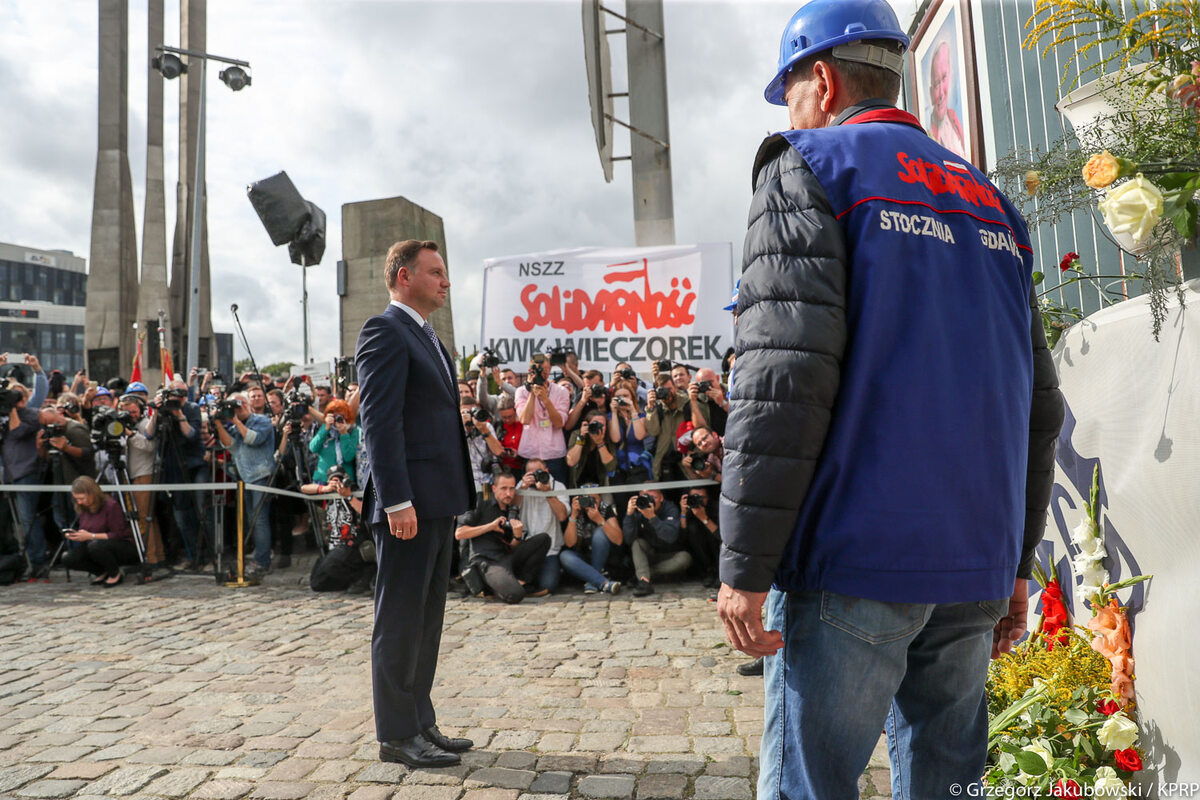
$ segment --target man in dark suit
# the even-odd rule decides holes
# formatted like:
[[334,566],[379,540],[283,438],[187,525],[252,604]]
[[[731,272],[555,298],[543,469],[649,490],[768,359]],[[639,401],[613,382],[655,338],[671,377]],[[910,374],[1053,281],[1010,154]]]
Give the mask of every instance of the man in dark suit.
[[460,763],[459,753],[472,747],[470,740],[446,738],[437,728],[430,695],[437,663],[450,567],[454,517],[475,505],[474,489],[451,360],[426,319],[446,302],[449,283],[446,267],[434,241],[407,240],[391,246],[386,258],[385,278],[391,301],[384,313],[366,320],[357,343],[356,363],[360,380],[360,411],[370,466],[364,489],[364,517],[371,522],[378,555],[372,659],[375,716],[381,760],[404,763],[412,767],[443,767]]

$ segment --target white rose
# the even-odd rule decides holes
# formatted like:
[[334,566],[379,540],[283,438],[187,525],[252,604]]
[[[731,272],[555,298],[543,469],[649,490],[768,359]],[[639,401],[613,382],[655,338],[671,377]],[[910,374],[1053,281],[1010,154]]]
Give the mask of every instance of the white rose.
[[1137,725],[1122,712],[1116,712],[1098,729],[1098,740],[1109,750],[1123,750],[1133,746],[1137,739],[1138,733]]
[[[1022,748],[1022,750],[1034,753],[1041,757],[1046,764],[1047,770],[1051,767],[1054,761],[1054,756],[1049,744],[1046,740],[1040,738],[1034,740],[1031,744]],[[1030,775],[1021,771],[1016,775],[1016,780],[1023,785],[1028,785],[1029,782],[1035,780],[1037,776]]]
[[1126,798],[1129,793],[1124,783],[1117,775],[1112,767],[1105,766],[1096,769],[1093,795],[1097,797],[1116,798]]
[[1108,188],[1104,199],[1098,205],[1106,224],[1114,234],[1129,234],[1135,244],[1139,244],[1146,238],[1162,216],[1163,208],[1163,197],[1159,188],[1139,174],[1125,183]]

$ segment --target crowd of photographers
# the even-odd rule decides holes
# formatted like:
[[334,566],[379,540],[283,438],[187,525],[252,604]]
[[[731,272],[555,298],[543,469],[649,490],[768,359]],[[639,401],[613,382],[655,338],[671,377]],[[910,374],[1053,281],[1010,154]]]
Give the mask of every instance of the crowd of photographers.
[[[462,416],[479,496],[477,505],[457,521],[458,570],[471,593],[489,592],[508,603],[556,591],[565,580],[581,583],[585,593],[617,593],[628,586],[636,597],[653,594],[655,581],[692,577],[715,589],[720,540],[717,507],[728,402],[725,384],[715,370],[668,361],[653,362],[648,382],[622,362],[609,375],[581,368],[575,353],[559,350],[533,356],[523,375],[505,367],[486,349],[471,364],[467,379],[459,382]],[[672,486],[679,481],[703,481],[690,486]]]
[[[312,503],[258,491],[246,491],[244,524],[253,554],[246,562],[249,576],[290,565],[294,536],[311,530],[314,550],[357,545],[362,539],[345,531],[361,443],[356,424],[357,388],[342,374],[336,386],[312,384],[308,379],[246,373],[228,385],[212,372],[193,370],[186,381],[176,379],[160,390],[114,378],[101,385],[80,371],[71,381],[57,371],[46,374],[35,355],[0,354],[0,466],[7,489],[0,503],[0,584],[24,577],[43,577],[57,564],[93,572],[97,584],[114,585],[122,580],[121,567],[140,567],[140,575],[149,581],[181,571],[201,571],[215,559],[217,530],[237,536],[236,504],[221,491],[187,486],[241,480],[251,486],[287,489],[315,496]],[[107,497],[98,484],[171,485],[171,491],[132,491]],[[365,565],[349,583],[361,591],[369,589]],[[21,486],[62,486],[62,492],[19,491]],[[95,549],[100,558],[84,558]],[[115,530],[93,530],[98,524]]]
[[[121,567],[137,567],[146,580],[205,568],[237,528],[236,503],[225,492],[187,486],[234,481],[302,493],[307,500],[249,489],[244,498],[248,575],[289,567],[295,539],[326,552],[309,579],[315,590],[369,591],[373,581],[372,544],[359,519],[360,503],[353,495],[366,453],[356,422],[357,387],[347,373],[330,385],[316,385],[304,378],[243,374],[230,384],[201,369],[158,390],[116,378],[101,385],[80,372],[71,381],[56,371],[46,375],[34,355],[0,355],[0,459],[9,491],[0,507],[0,529],[16,533],[0,541],[0,583],[25,575],[44,576],[56,562],[92,572],[103,586],[121,582]],[[717,505],[728,400],[721,374],[665,360],[652,363],[650,375],[640,376],[626,363],[607,374],[581,367],[574,353],[557,350],[534,356],[521,373],[505,367],[486,349],[472,363],[459,388],[463,422],[480,502],[458,520],[454,573],[464,593],[488,593],[510,603],[579,583],[585,592],[652,594],[656,580],[691,578],[716,587],[719,541]],[[104,496],[97,484],[170,485],[173,489]],[[109,503],[121,511],[105,517],[117,531],[90,530]],[[21,492],[21,485],[62,486],[59,493]],[[670,483],[688,480],[704,482],[683,488]]]

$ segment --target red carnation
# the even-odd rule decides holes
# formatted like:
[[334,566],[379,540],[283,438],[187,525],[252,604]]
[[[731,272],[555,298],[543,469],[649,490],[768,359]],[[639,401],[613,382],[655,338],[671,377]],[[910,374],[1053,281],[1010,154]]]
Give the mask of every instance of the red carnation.
[[1076,252],[1068,252],[1062,259],[1060,263],[1060,271],[1064,272],[1074,267],[1077,267],[1080,257]]
[[1059,779],[1051,789],[1050,796],[1058,798],[1082,798],[1083,794],[1080,786],[1076,781],[1069,779]]
[[1113,751],[1117,767],[1125,771],[1130,772],[1142,771],[1143,767],[1143,763],[1139,755],[1133,747],[1122,750]]
[[1120,705],[1112,699],[1101,699],[1097,705],[1097,710],[1104,715],[1111,715],[1120,710]]
[[1042,592],[1042,611],[1043,617],[1041,629],[1046,638],[1046,648],[1052,651],[1056,643],[1064,645],[1069,644],[1070,639],[1068,633],[1062,630],[1070,625],[1069,613],[1062,598],[1062,590],[1057,580],[1050,580]]

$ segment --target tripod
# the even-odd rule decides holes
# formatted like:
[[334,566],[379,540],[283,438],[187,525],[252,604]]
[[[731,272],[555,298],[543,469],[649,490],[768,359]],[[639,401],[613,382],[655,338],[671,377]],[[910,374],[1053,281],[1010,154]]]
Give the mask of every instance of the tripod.
[[[51,476],[51,485],[59,486],[63,484],[62,452],[56,448],[47,446]],[[47,578],[52,567],[58,560],[69,541],[64,534],[56,548],[53,554],[35,574],[30,575],[34,578]],[[57,525],[58,521],[54,511],[54,504],[57,498],[52,495],[51,500],[51,514]],[[69,570],[66,576],[69,582]],[[31,570],[33,562],[29,562]]]
[[[127,492],[117,492],[118,501],[133,534],[138,556],[141,583],[147,582],[149,570],[145,560],[145,546],[135,503],[131,494]],[[109,477],[117,486],[133,486],[123,454],[125,444],[124,437],[120,442],[105,443],[104,450],[108,456],[108,462],[102,473],[102,477]]]
[[[164,476],[171,472],[177,477],[180,483],[192,483],[190,473],[186,470],[177,438],[180,434],[175,417],[165,409],[159,409],[155,432],[158,445],[155,458],[154,483],[162,483]],[[208,519],[197,491],[187,491],[194,510],[196,525],[196,539],[193,553],[193,547],[182,529],[180,533],[188,559],[196,566],[204,564],[206,546],[215,563],[220,557],[208,535]],[[173,504],[175,499],[172,493],[168,492]],[[215,573],[219,575],[219,571],[214,567]]]
[[[294,429],[290,435],[288,451],[294,466],[294,478],[298,487],[305,485],[311,481],[304,450],[298,429]],[[324,545],[317,527],[317,517],[318,509],[316,503],[306,497],[304,501],[309,513],[309,528],[318,552],[318,559],[323,558],[325,554]],[[257,492],[261,496],[257,502],[246,531],[245,544],[249,545],[257,519],[265,504],[266,492]],[[276,461],[267,485],[273,485],[283,465],[284,460],[281,456]],[[290,420],[291,424],[296,428],[300,425],[299,420]]]

